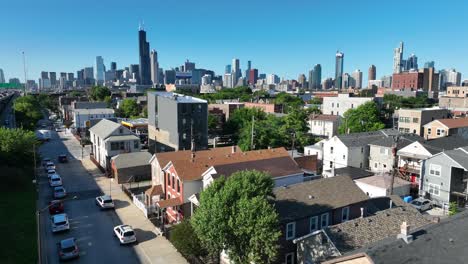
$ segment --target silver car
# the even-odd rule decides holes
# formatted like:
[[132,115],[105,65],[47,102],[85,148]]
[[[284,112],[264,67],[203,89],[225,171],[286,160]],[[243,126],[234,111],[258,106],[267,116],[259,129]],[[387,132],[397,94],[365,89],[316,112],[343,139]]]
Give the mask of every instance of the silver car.
[[69,238],[63,240],[58,243],[57,244],[58,248],[58,252],[60,260],[66,260],[75,258],[79,257],[79,249],[77,245],[76,240],[75,238]]
[[409,203],[415,208],[421,212],[432,209],[433,207],[433,206],[430,200],[422,198],[418,198],[414,200]]
[[63,213],[62,214],[58,214],[53,216],[51,216],[51,223],[52,231],[53,233],[63,231],[69,230],[70,228],[69,221],[67,215],[68,214]]
[[64,197],[68,194],[67,193],[64,187],[62,186],[57,186],[59,187],[54,187],[54,190],[53,195],[55,199],[59,199]]

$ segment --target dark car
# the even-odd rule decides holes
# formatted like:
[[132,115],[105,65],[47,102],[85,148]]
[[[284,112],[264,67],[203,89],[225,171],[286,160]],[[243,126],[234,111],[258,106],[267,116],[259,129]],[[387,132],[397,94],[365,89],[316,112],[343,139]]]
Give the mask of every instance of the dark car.
[[62,154],[58,156],[58,161],[61,163],[67,163],[68,161],[67,155],[63,154]]
[[75,238],[70,238],[62,240],[58,243],[57,244],[58,248],[58,252],[60,260],[65,260],[79,257],[79,249],[77,245],[76,240]]
[[62,213],[64,212],[64,205],[62,201],[58,200],[53,200],[49,202],[49,213],[52,215]]

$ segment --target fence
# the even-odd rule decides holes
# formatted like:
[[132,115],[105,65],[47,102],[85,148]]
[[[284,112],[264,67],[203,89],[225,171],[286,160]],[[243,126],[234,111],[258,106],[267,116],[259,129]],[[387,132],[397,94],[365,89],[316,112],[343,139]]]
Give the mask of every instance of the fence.
[[142,211],[146,218],[148,218],[148,211],[145,204],[145,194],[141,194],[137,195],[132,195],[133,197],[133,202],[137,207],[138,208]]

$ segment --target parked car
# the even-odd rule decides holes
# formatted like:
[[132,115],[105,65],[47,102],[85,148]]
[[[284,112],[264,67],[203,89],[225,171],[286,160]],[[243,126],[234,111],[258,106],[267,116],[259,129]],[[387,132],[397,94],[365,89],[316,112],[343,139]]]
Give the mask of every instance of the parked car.
[[56,169],[54,163],[52,161],[48,161],[44,167],[44,168],[47,173],[47,170],[51,169],[55,170]]
[[114,208],[114,203],[111,196],[107,195],[102,195],[104,196],[97,196],[95,200],[97,205],[102,209],[109,209]]
[[76,240],[75,238],[70,238],[62,240],[58,243],[57,244],[58,248],[58,252],[60,260],[66,260],[79,257],[79,249],[77,245]]
[[58,214],[51,216],[51,222],[52,232],[54,233],[62,231],[66,231],[70,229],[70,227],[67,215],[64,213],[60,214]]
[[133,230],[131,226],[127,225],[119,225],[115,227],[114,228],[114,234],[119,240],[120,244],[126,244],[133,243],[137,241],[134,230]]
[[58,200],[53,200],[49,202],[49,213],[52,215],[62,213],[64,212],[64,203],[62,201]]
[[49,180],[51,176],[57,173],[56,172],[55,170],[48,170],[47,173]]
[[68,194],[67,193],[64,187],[62,186],[57,186],[59,187],[54,187],[53,195],[55,199],[59,199],[64,197]]
[[49,185],[52,187],[62,186],[62,181],[61,177],[57,174],[53,174],[52,176],[51,174],[49,181]]
[[43,158],[42,163],[43,166],[46,167],[47,167],[47,163],[52,161],[50,160],[52,159],[45,157],[47,158]]
[[410,203],[413,207],[422,212],[427,210],[432,209],[433,206],[430,200],[422,198],[417,198]]
[[58,156],[58,161],[61,163],[67,163],[68,161],[67,155],[66,154],[62,154]]

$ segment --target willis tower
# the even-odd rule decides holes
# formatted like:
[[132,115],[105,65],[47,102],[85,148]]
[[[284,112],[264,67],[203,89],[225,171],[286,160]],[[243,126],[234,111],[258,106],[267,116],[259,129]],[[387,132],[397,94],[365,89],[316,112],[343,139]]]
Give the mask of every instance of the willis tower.
[[146,32],[140,25],[139,32],[139,84],[144,85],[151,85],[151,74],[150,61],[149,44],[146,40]]

